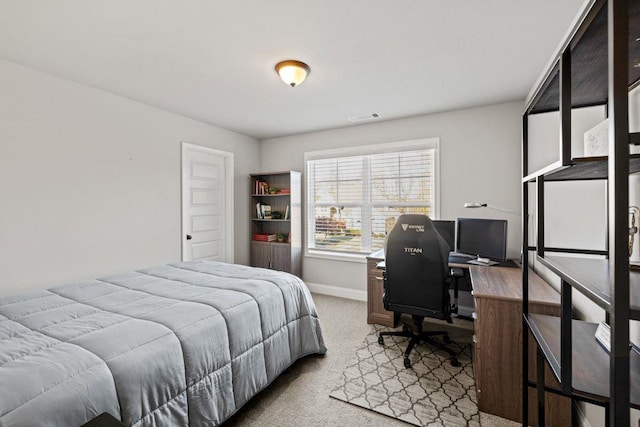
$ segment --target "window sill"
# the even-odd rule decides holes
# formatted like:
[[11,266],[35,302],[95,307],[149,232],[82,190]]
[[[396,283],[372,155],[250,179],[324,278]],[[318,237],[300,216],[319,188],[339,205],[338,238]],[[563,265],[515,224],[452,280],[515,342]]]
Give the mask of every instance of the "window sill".
[[354,263],[365,263],[368,261],[366,259],[367,255],[363,254],[341,254],[329,253],[321,251],[311,250],[307,250],[305,254],[305,258],[312,258],[329,260],[336,261]]

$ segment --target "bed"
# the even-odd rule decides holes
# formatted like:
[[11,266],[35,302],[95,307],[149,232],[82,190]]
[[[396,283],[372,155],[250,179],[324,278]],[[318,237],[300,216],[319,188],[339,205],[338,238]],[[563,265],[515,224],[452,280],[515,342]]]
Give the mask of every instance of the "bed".
[[295,276],[282,272],[208,261],[192,261],[162,266],[0,299],[0,426],[48,425],[53,426],[79,426],[106,411],[131,426],[168,425],[210,426],[222,423],[299,358],[313,353],[324,354],[326,350],[313,300],[305,284]]

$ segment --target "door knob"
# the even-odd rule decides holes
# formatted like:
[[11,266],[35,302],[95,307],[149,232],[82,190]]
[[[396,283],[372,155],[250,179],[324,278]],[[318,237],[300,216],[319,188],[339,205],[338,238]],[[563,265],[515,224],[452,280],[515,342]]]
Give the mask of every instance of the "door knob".
[[186,240],[191,240],[192,238],[192,236],[188,234],[186,236]]

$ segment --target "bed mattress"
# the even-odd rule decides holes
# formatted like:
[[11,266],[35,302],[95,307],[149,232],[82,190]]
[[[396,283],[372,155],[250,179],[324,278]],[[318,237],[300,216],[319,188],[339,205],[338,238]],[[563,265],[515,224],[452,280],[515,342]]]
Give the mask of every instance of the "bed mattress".
[[288,273],[209,261],[193,261],[167,265],[0,299],[0,426],[79,426],[105,411],[131,426],[172,425],[210,426],[222,423],[300,357],[326,351],[315,307],[308,289],[300,279]]

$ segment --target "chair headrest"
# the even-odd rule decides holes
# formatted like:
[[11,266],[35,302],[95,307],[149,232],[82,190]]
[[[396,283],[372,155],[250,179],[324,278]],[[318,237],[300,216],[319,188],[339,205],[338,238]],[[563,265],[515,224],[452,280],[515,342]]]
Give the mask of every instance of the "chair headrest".
[[431,230],[435,230],[433,224],[428,216],[419,214],[404,214],[399,216],[394,226],[389,235],[394,234],[411,232],[418,233],[423,233],[428,232]]

